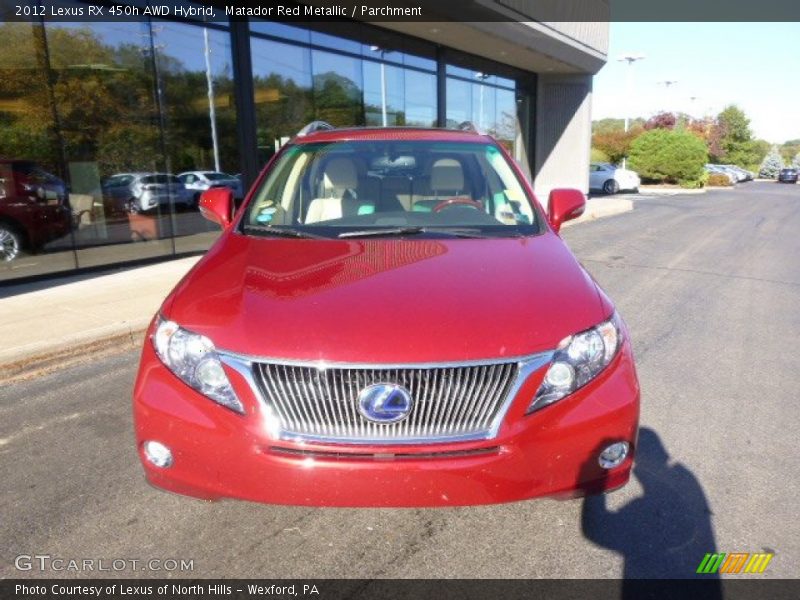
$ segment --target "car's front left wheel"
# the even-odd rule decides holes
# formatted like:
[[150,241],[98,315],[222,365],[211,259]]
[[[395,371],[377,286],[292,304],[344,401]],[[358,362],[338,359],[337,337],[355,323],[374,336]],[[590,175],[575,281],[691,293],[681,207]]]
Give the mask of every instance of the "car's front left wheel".
[[617,181],[613,179],[610,179],[603,184],[603,190],[605,194],[610,195],[615,194],[619,192],[619,185]]
[[4,223],[0,223],[0,262],[11,262],[20,255],[22,243],[21,236],[12,228]]

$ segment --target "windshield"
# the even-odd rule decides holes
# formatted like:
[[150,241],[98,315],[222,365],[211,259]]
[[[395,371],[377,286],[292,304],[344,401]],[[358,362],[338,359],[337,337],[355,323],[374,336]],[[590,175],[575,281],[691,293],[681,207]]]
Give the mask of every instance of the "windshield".
[[516,236],[540,233],[540,226],[530,201],[504,154],[494,144],[481,142],[404,141],[365,141],[301,144],[287,148],[256,192],[243,220],[243,231],[255,234],[278,233],[283,228],[326,237],[356,237],[360,234],[375,236],[409,234],[456,235],[467,238],[470,231],[477,236]]

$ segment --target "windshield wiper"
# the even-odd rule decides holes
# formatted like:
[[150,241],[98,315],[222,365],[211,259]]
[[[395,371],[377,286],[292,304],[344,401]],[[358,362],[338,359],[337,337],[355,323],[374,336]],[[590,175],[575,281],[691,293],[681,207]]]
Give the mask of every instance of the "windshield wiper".
[[359,230],[348,231],[338,234],[338,238],[376,237],[390,236],[411,235],[423,233],[427,230],[420,226],[401,226],[389,228],[379,228]]
[[244,225],[243,228],[244,233],[265,236],[286,237],[316,239],[331,239],[327,237],[314,234],[297,229],[282,226],[278,227],[255,225]]
[[392,236],[412,235],[424,233],[431,233],[460,238],[486,238],[509,237],[520,237],[519,233],[496,235],[487,234],[478,228],[449,227],[400,226],[402,227],[357,230],[344,232],[338,235],[339,238],[379,237]]

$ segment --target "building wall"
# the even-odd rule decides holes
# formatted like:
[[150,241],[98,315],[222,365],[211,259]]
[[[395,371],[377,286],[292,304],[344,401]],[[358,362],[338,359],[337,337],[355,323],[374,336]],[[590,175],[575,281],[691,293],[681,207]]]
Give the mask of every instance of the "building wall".
[[592,75],[565,76],[561,75],[541,75],[538,80],[534,155],[535,165],[534,188],[538,198],[545,206],[550,190],[559,187],[577,188],[586,193],[588,188],[591,136],[591,111]]

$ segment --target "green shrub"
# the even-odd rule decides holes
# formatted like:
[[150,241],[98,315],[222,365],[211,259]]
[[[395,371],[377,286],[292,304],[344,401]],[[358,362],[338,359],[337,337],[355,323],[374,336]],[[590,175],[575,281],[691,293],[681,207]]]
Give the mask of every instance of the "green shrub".
[[686,187],[702,187],[704,180],[704,166],[708,158],[707,148],[704,142],[694,135],[683,130],[654,129],[641,134],[631,145],[629,157],[630,168],[638,172],[643,180],[662,183],[676,183]]
[[707,185],[713,187],[728,187],[732,185],[730,178],[725,175],[721,173],[710,173],[708,180]]
[[691,189],[698,189],[702,188],[706,186],[708,182],[709,174],[704,170],[698,179],[689,179],[683,180],[679,182],[682,188]]

